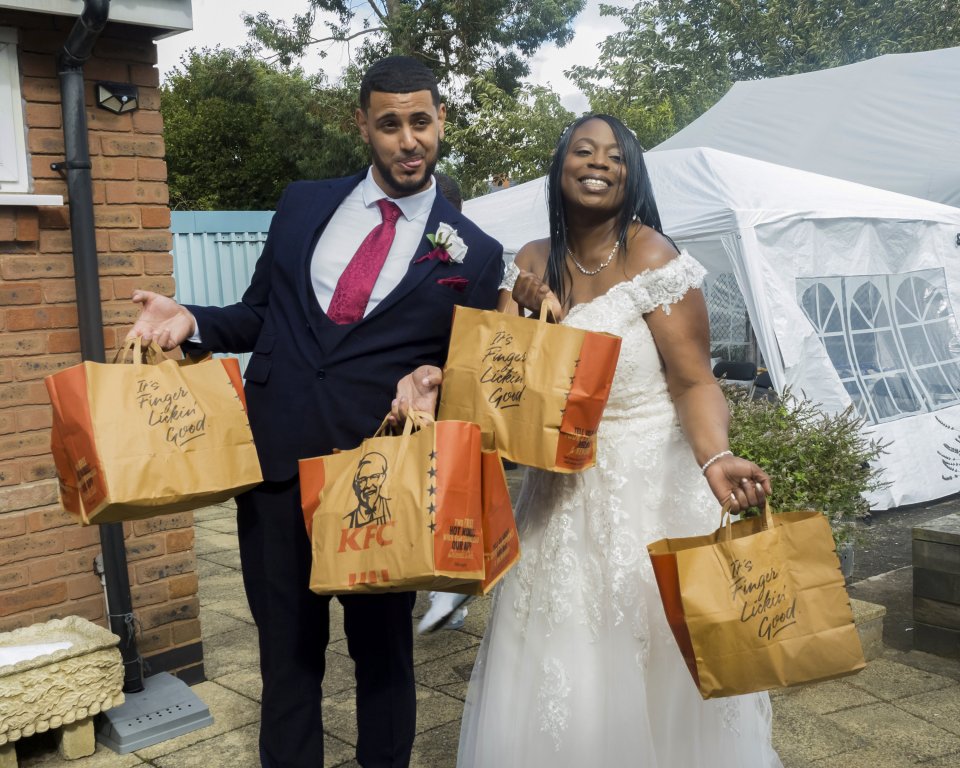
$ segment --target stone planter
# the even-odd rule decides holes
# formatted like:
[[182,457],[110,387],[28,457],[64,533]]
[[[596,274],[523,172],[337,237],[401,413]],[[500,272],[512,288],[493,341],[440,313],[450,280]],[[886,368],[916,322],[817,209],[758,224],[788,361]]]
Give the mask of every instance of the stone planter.
[[9,648],[58,642],[70,642],[70,647],[0,667],[0,768],[16,768],[15,741],[52,729],[61,729],[60,753],[64,758],[71,759],[88,756],[95,751],[95,737],[92,717],[101,711],[123,703],[123,662],[117,646],[119,638],[107,630],[79,617],[67,617],[0,634],[0,647]]

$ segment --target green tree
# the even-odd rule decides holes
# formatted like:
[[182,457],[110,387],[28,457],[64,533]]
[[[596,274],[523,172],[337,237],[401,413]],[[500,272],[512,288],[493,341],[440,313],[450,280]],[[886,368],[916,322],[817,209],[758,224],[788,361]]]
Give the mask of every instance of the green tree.
[[547,87],[526,85],[515,97],[496,86],[489,78],[479,78],[470,87],[474,105],[461,122],[449,124],[446,134],[450,150],[444,166],[460,183],[467,198],[484,194],[491,182],[519,183],[544,175],[553,151],[562,131],[574,118],[573,114],[562,106],[557,94]]
[[367,152],[352,121],[356,90],[347,77],[340,87],[327,87],[321,76],[307,76],[299,69],[286,70],[263,62],[251,50],[217,49],[190,50],[169,76],[161,91],[171,202],[171,207],[204,210],[247,210],[272,209],[284,187],[294,179],[342,176],[359,170],[367,163]]
[[625,29],[606,38],[596,67],[576,66],[567,73],[588,96],[593,110],[610,112],[623,118],[637,133],[645,147],[659,143],[704,112],[737,81],[794,74],[848,64],[885,54],[935,49],[960,44],[960,4],[944,0],[643,0],[629,8],[601,6],[601,14],[617,18]]
[[[512,92],[529,70],[526,59],[544,43],[552,41],[562,46],[573,38],[572,20],[585,7],[585,0],[420,0],[368,0],[364,3],[341,0],[305,0],[306,9],[289,23],[272,17],[265,11],[255,15],[245,14],[244,19],[253,38],[260,44],[276,53],[280,61],[287,64],[301,56],[312,46],[317,46],[321,57],[327,54],[322,45],[359,42],[355,59],[361,66],[390,52],[418,57],[434,69],[443,80],[452,77],[471,78],[482,72],[492,72],[496,83]],[[317,26],[324,30],[320,35],[313,34]]]

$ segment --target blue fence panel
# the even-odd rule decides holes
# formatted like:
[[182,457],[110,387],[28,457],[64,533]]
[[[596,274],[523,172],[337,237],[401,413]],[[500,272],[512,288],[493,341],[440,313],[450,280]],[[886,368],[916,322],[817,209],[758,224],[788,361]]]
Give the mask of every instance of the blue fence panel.
[[[173,211],[171,217],[171,229],[173,236],[174,275],[176,286],[176,298],[179,303],[211,306],[225,306],[238,302],[250,282],[256,261],[263,247],[274,211]],[[240,357],[241,369],[245,369],[249,355],[243,353]]]

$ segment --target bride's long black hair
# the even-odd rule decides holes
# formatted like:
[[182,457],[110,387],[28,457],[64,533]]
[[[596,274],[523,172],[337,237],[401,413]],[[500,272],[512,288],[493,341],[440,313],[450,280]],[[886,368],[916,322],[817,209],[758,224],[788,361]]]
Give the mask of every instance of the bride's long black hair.
[[[563,305],[565,300],[564,275],[571,275],[565,258],[568,247],[566,215],[561,183],[564,162],[575,131],[586,122],[596,119],[604,121],[611,129],[620,148],[622,166],[626,169],[623,202],[618,218],[619,242],[625,245],[632,221],[638,221],[662,233],[662,227],[652,188],[643,158],[643,148],[633,132],[615,117],[605,114],[588,114],[578,119],[565,129],[555,150],[548,173],[547,182],[550,234],[550,247],[545,278],[550,288]],[[624,251],[622,247],[618,258],[622,258]]]

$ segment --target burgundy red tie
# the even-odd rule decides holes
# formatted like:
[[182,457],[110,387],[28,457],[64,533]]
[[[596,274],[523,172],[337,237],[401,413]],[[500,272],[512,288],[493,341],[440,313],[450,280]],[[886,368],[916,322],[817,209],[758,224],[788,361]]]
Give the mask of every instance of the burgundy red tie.
[[357,322],[363,317],[373,289],[387,256],[395,236],[397,220],[401,214],[399,207],[390,200],[384,198],[376,201],[381,213],[382,222],[373,228],[360,245],[339,279],[326,314],[336,324],[345,324]]

